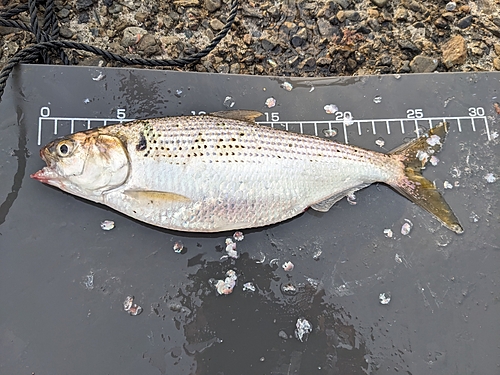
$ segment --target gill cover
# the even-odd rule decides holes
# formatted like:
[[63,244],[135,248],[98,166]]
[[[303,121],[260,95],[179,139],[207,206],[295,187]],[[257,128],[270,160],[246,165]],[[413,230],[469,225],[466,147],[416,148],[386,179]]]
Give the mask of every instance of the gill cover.
[[128,153],[120,138],[95,131],[88,133],[78,133],[47,146],[47,157],[57,170],[58,174],[66,181],[63,189],[78,195],[99,194],[122,185],[129,176],[129,164]]

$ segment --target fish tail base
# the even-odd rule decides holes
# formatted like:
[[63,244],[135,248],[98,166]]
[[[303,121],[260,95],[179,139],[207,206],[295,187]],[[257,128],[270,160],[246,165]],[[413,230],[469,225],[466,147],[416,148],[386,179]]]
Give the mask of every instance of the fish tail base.
[[463,228],[447,203],[431,181],[422,176],[421,172],[434,154],[441,150],[443,144],[448,130],[446,123],[442,123],[421,137],[392,151],[391,155],[401,161],[404,167],[404,174],[394,181],[390,182],[391,186],[404,196],[430,213],[441,222],[444,226],[457,233],[463,233]]

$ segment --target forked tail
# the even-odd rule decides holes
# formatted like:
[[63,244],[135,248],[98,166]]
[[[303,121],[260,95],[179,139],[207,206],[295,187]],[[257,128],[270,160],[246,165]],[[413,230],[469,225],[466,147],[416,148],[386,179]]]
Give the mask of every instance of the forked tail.
[[436,217],[444,226],[457,233],[463,233],[463,229],[458,220],[447,203],[431,181],[422,176],[421,171],[433,155],[440,151],[444,142],[448,129],[446,123],[441,123],[427,133],[420,137],[391,151],[390,154],[400,160],[404,165],[404,176],[395,181],[390,183],[393,188],[413,202],[426,210]]

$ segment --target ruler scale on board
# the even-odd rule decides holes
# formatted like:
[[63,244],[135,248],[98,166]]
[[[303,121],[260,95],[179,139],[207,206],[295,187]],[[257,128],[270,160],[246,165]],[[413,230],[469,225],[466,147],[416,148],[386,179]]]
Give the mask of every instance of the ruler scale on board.
[[[469,129],[474,132],[484,128],[488,141],[492,139],[487,116],[441,116],[439,117],[404,118],[360,119],[349,119],[349,121],[307,120],[294,121],[290,120],[278,121],[262,121],[256,123],[274,128],[306,134],[327,137],[320,129],[332,131],[337,127],[343,130],[343,137],[334,137],[349,145],[348,130],[356,129],[359,136],[371,134],[380,136],[385,135],[403,134],[420,136],[422,126],[432,127],[443,121],[447,122],[450,127],[456,126],[459,133]],[[37,143],[39,147],[42,143],[42,135],[49,127],[54,135],[66,135],[61,133],[60,127],[69,124],[68,134],[96,127],[135,120],[121,116],[116,118],[97,118],[52,116],[44,115],[50,113],[47,107],[42,107],[41,115],[38,120],[38,130]],[[76,124],[80,124],[81,129],[75,129]]]

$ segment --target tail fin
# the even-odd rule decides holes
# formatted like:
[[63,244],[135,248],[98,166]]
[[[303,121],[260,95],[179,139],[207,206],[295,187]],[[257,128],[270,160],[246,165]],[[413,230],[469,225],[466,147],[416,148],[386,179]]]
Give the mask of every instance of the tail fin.
[[404,165],[404,176],[396,181],[389,184],[401,194],[433,215],[445,226],[456,233],[463,233],[463,228],[449,206],[431,181],[422,176],[421,171],[433,155],[441,150],[443,144],[448,130],[447,125],[445,122],[432,129],[427,133],[420,137],[391,151],[391,154],[401,160]]

